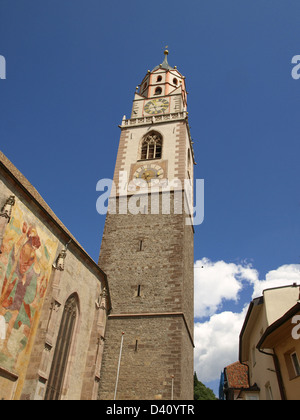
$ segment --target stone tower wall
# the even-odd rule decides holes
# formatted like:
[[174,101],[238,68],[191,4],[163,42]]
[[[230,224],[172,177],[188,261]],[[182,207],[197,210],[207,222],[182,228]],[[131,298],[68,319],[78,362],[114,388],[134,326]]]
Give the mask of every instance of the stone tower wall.
[[[193,227],[185,224],[186,214],[174,214],[173,210],[170,214],[108,214],[104,231],[99,263],[108,276],[113,309],[109,316],[100,385],[100,399],[113,399],[122,332],[125,332],[123,354],[120,372],[119,399],[152,399],[157,398],[170,399],[171,378],[174,374],[174,399],[193,399],[192,383],[193,373]],[[170,195],[170,209],[174,209],[174,197],[179,198],[173,191]],[[157,198],[162,204],[162,194],[157,194]]]

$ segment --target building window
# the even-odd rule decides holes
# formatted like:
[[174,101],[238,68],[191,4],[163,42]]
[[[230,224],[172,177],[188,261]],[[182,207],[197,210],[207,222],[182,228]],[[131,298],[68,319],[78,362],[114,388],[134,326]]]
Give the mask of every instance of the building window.
[[162,88],[161,87],[157,87],[155,90],[154,96],[155,95],[160,95],[162,92]]
[[292,380],[298,376],[300,376],[300,367],[299,360],[294,347],[284,354],[287,369],[290,381],[291,380]]
[[295,372],[296,376],[300,376],[300,366],[297,354],[298,353],[294,352],[290,355],[291,359]]
[[53,359],[50,372],[47,388],[45,396],[45,400],[60,400],[61,398],[62,391],[69,359],[70,351],[73,339],[78,313],[78,302],[77,295],[73,294],[66,301],[58,335]]
[[160,82],[162,80],[162,76],[160,74],[158,77],[157,75],[157,80],[155,81]]
[[162,153],[162,138],[159,133],[154,132],[150,132],[144,139],[142,144],[141,157],[142,160],[155,159],[161,159]]
[[188,163],[188,169],[190,172],[191,168],[191,154],[190,149],[188,149],[188,153],[187,157]]
[[173,82],[176,86],[178,84],[178,80],[175,78],[174,77]]

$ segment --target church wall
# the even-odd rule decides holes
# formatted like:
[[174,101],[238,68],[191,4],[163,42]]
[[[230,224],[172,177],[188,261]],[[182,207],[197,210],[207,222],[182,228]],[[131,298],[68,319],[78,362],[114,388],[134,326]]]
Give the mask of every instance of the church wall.
[[[97,322],[99,311],[96,307],[95,303],[99,297],[102,287],[98,278],[85,264],[76,253],[69,251],[65,261],[65,269],[61,274],[59,286],[55,285],[55,278],[49,290],[47,306],[46,303],[41,313],[38,333],[36,337],[34,350],[35,356],[30,363],[27,376],[27,382],[22,394],[22,398],[39,399],[43,399],[47,383],[44,379],[48,379],[55,347],[51,348],[49,355],[49,343],[55,343],[65,304],[68,298],[74,293],[78,296],[79,306],[78,320],[75,330],[74,342],[72,346],[67,368],[67,379],[64,383],[61,399],[70,400],[92,399],[93,387],[96,375],[95,366],[98,344],[98,338],[105,333],[97,328]],[[56,328],[52,326],[53,332],[49,332],[48,323],[51,312],[56,310]],[[105,327],[105,321],[101,326],[103,331]]]
[[14,195],[15,201],[11,207],[10,219],[0,214],[0,244],[2,253],[0,255],[0,322],[0,351],[0,399],[43,399],[50,371],[60,324],[65,304],[70,295],[75,294],[78,300],[78,313],[62,391],[61,399],[89,399],[96,398],[101,366],[103,343],[101,339],[104,335],[106,320],[106,300],[100,297],[106,281],[102,272],[74,243],[70,242],[66,255],[58,268],[57,261],[69,238],[65,231],[59,228],[41,207],[23,190],[22,186],[0,168],[0,210],[4,208],[8,198]]

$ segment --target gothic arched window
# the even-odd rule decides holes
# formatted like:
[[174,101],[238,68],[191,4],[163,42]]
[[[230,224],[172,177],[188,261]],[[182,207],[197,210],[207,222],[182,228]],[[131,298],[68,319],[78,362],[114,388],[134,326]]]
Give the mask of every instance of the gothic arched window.
[[45,400],[60,400],[69,358],[70,351],[72,343],[78,314],[78,302],[77,295],[73,294],[68,299],[65,304],[57,340],[49,377],[45,396]]
[[155,159],[161,159],[162,155],[162,138],[160,134],[155,132],[149,132],[144,139],[142,144],[141,157],[142,160]]

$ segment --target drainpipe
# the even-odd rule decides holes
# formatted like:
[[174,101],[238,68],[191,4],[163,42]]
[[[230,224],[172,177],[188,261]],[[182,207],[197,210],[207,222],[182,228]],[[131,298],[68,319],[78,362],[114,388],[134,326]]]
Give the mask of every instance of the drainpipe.
[[275,353],[268,353],[260,349],[261,348],[257,346],[257,348],[259,351],[259,352],[268,356],[272,356],[274,364],[279,388],[281,397],[282,400],[285,401],[287,400],[286,396],[280,368],[280,366],[277,355]]

